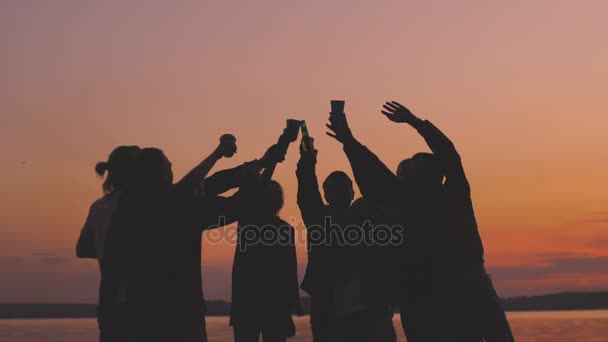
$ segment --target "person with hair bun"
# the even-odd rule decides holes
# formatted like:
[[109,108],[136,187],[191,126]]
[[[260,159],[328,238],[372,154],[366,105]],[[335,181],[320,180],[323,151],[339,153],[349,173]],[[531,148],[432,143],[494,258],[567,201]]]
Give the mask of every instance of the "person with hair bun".
[[[130,331],[129,313],[126,309],[129,280],[131,276],[129,269],[122,267],[112,268],[111,277],[108,277],[108,259],[115,257],[108,254],[115,254],[112,248],[108,249],[113,235],[119,235],[125,232],[113,232],[113,226],[126,193],[132,193],[134,188],[142,184],[142,179],[136,178],[143,173],[148,174],[153,173],[154,165],[142,165],[142,153],[149,149],[141,149],[137,146],[120,146],[113,150],[107,161],[96,163],[95,172],[101,177],[105,177],[102,188],[105,194],[92,205],[76,246],[76,253],[79,258],[96,258],[99,264],[101,276],[101,280],[99,288],[99,301],[97,311],[101,342],[109,341],[114,342],[128,340]],[[199,184],[216,162],[223,157],[230,157],[236,153],[236,139],[233,135],[225,134],[220,139],[220,143],[212,153],[173,186],[180,192],[189,192],[194,195],[199,191]],[[115,265],[116,261],[109,264]]]
[[101,177],[107,174],[102,186],[104,195],[93,203],[91,207],[86,221],[81,231],[80,237],[77,244],[76,253],[79,258],[95,258],[99,260],[103,257],[103,245],[112,215],[116,207],[117,201],[119,191],[125,187],[132,173],[135,159],[138,151],[140,150],[138,146],[118,146],[111,153],[107,161],[98,162],[95,167],[95,172]]
[[102,284],[100,288],[101,326],[102,336],[109,329],[107,341],[206,341],[205,304],[202,292],[201,265],[201,240],[203,230],[213,228],[223,216],[231,216],[223,209],[232,208],[230,199],[217,196],[208,196],[202,182],[212,167],[221,159],[233,156],[236,152],[236,137],[226,134],[221,137],[219,144],[213,152],[177,182],[173,184],[172,164],[161,149],[144,147],[137,155],[132,176],[127,187],[122,191],[105,243],[104,257],[101,263]]
[[[80,258],[90,258],[97,259],[101,271],[101,266],[104,255],[104,248],[107,234],[111,225],[112,218],[117,209],[120,192],[127,187],[133,173],[136,157],[140,150],[139,146],[118,146],[111,153],[107,161],[98,162],[95,167],[95,172],[101,177],[105,177],[102,187],[104,195],[91,205],[88,216],[82,229],[76,247],[76,255]],[[114,341],[113,336],[119,334],[121,320],[114,315],[103,314],[109,303],[102,303],[101,294],[98,306],[98,324],[100,331],[100,341]],[[100,284],[100,294],[103,282],[103,280]]]

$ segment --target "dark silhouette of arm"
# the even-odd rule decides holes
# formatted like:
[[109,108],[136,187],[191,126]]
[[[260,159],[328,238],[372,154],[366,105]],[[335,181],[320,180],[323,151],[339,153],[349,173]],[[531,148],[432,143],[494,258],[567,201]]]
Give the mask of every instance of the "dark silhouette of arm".
[[78,240],[76,247],[76,254],[78,258],[89,258],[96,259],[97,256],[93,241],[91,236],[81,234]]
[[[247,205],[250,189],[256,181],[259,176],[259,160],[254,160],[243,164],[234,168],[220,171],[205,179],[203,183],[204,191],[204,196],[201,197],[202,202],[200,206],[206,209],[202,212],[202,229],[212,229],[227,225],[241,219],[245,216],[243,211]],[[240,188],[237,192],[231,196],[226,198],[218,195],[234,188]]]
[[437,157],[444,170],[446,177],[446,185],[451,189],[457,189],[465,191],[471,191],[468,183],[460,157],[454,145],[447,136],[428,120],[422,120],[418,119],[411,122],[411,126],[415,128],[424,139],[431,150]]
[[267,162],[265,162],[264,169],[260,178],[264,181],[269,181],[271,180],[275,170],[278,163],[284,161],[288,148],[291,142],[290,137],[288,136],[286,131],[284,131],[277,141],[277,143],[269,148],[266,154],[267,158],[261,158]]
[[[246,220],[253,214],[251,212],[252,204],[260,200],[256,196],[256,188],[260,181],[260,172],[263,162],[262,160],[253,160],[231,169],[220,171],[206,179],[203,184],[205,193],[204,200],[211,205],[212,217],[217,217],[210,227],[204,229],[219,227],[216,223],[220,217],[227,224],[237,221]],[[227,198],[217,195],[233,188],[239,189],[236,193]]]
[[390,208],[397,208],[401,207],[402,197],[400,193],[401,186],[395,174],[389,170],[383,162],[372,152],[356,140],[351,131],[348,125],[345,114],[341,113],[332,113],[330,116],[330,124],[326,126],[333,132],[327,134],[343,144],[343,148],[350,163],[358,186],[363,196],[378,205]]
[[225,134],[220,139],[220,143],[212,153],[206,158],[183,177],[175,186],[178,189],[187,191],[200,184],[214,166],[221,158],[225,157],[229,158],[236,153],[236,139],[231,134]]
[[203,182],[204,191],[206,196],[216,196],[232,189],[239,187],[244,177],[246,176],[247,168],[257,167],[258,161],[254,159],[254,161],[247,162],[239,166],[217,172],[206,178]]
[[[203,197],[208,209],[204,221],[209,222],[209,225],[203,225],[205,229],[211,229],[240,220],[245,220],[255,214],[251,208],[255,208],[254,204],[260,200],[257,196],[257,188],[263,181],[270,181],[275,167],[277,163],[282,161],[289,142],[286,142],[283,149],[277,144],[270,147],[262,158],[251,161],[230,169],[220,171],[209,177],[204,180],[202,185]],[[239,191],[230,197],[225,198],[218,195],[234,188],[239,188]],[[281,136],[279,143],[283,141]],[[260,174],[261,169],[265,170]]]
[[76,256],[79,258],[97,258],[97,256],[93,234],[90,223],[91,215],[93,209],[94,203],[90,210],[85,223],[80,233],[79,238],[76,245]]
[[[203,183],[204,191],[206,196],[215,196],[234,188],[248,186],[260,180],[270,181],[277,163],[282,162],[284,158],[289,142],[284,141],[283,134],[277,144],[271,146],[266,152],[262,158],[247,162],[237,167],[217,172],[213,175],[205,179]],[[264,169],[262,175],[259,174],[261,169]]]
[[466,192],[470,191],[468,182],[466,178],[460,157],[451,141],[435,126],[429,121],[420,119],[416,116],[406,107],[395,101],[391,101],[385,103],[381,112],[390,120],[397,123],[406,123],[415,128],[424,139],[441,164],[446,177],[446,185],[448,189],[461,190]]
[[316,161],[313,155],[309,152],[301,151],[301,157],[298,163],[296,173],[298,183],[297,196],[297,203],[301,211],[301,215],[306,226],[309,226],[323,223],[324,209],[324,205],[320,191],[315,170]]
[[204,198],[200,206],[204,209],[200,211],[200,226],[203,230],[219,228],[229,225],[235,222],[239,219],[240,205],[240,193],[238,192],[233,195],[228,197],[218,196]]
[[184,176],[179,182],[175,184],[175,187],[180,188],[191,188],[195,186],[201,182],[207,175],[219,159],[221,159],[221,155],[220,155],[214,151],[214,152]]
[[355,179],[362,195],[378,205],[389,208],[399,208],[402,197],[400,193],[401,186],[395,174],[372,152],[354,138],[344,141],[343,149],[351,165]]

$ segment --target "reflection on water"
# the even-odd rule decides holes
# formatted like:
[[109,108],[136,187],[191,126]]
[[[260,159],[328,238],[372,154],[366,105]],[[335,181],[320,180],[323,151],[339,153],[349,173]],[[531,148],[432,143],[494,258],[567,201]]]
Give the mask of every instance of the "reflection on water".
[[[544,312],[525,312],[509,313],[508,316],[517,341],[523,342],[590,341],[608,341],[608,309],[599,311],[566,311]],[[0,320],[0,342],[77,342],[96,341],[97,335],[96,321],[92,319],[34,319],[28,320],[19,319],[15,320]],[[232,331],[228,325],[228,319],[224,317],[208,317],[207,322],[210,341],[232,341]],[[310,341],[310,331],[307,317],[298,317],[296,321],[298,336],[288,340],[292,342],[303,341]],[[400,341],[406,341],[400,328],[399,317],[395,316],[394,323]]]
[[600,310],[596,311],[564,311],[542,312],[525,312],[509,313],[508,315],[513,331],[518,342],[537,341],[537,342],[554,341],[591,341],[595,342],[604,341],[608,341],[608,310]]

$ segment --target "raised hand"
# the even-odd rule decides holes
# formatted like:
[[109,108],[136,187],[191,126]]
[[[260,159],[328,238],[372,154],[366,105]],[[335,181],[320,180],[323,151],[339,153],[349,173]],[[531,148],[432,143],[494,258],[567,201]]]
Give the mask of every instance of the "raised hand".
[[219,160],[224,157],[230,158],[235,154],[237,149],[236,144],[236,138],[230,134],[225,134],[220,137],[219,144],[208,157],[201,162],[183,177],[180,181],[175,184],[176,187],[190,190],[192,186],[196,186],[200,185],[200,182],[204,180],[208,173]]
[[220,141],[218,147],[215,149],[219,156],[229,158],[233,156],[237,152],[236,139],[232,134],[225,134],[220,137]]
[[[300,153],[301,157],[300,159],[301,161],[310,162],[316,162],[317,150],[313,148],[313,143],[314,139],[308,136],[302,136],[300,146]],[[306,150],[305,148],[306,145]]]
[[275,145],[270,146],[263,156],[260,160],[260,164],[265,168],[281,162],[285,160],[285,155],[282,150],[278,144],[273,144]]
[[380,112],[385,115],[388,119],[394,122],[401,123],[407,123],[411,124],[418,119],[408,108],[395,101],[390,102],[386,102],[383,106],[384,110]]
[[333,132],[326,132],[327,135],[335,139],[344,144],[346,142],[353,139],[353,136],[348,124],[346,117],[344,113],[331,113],[329,118],[330,124],[326,124],[327,128]]

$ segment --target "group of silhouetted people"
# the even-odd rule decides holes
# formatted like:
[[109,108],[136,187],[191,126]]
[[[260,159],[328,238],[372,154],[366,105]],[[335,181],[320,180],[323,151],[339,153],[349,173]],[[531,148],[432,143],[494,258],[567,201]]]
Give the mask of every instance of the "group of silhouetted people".
[[[103,197],[93,203],[77,244],[77,257],[98,259],[101,274],[98,308],[99,341],[207,341],[205,321],[206,308],[202,291],[201,256],[202,231],[237,223],[237,240],[232,271],[232,292],[230,322],[236,342],[259,341],[260,335],[265,342],[284,341],[297,334],[292,315],[301,315],[300,288],[310,296],[310,323],[314,342],[367,341],[396,341],[392,320],[394,310],[399,308],[402,326],[409,342],[428,341],[513,341],[511,330],[489,276],[484,268],[483,249],[474,214],[469,185],[459,156],[450,140],[430,122],[418,118],[398,102],[385,102],[382,112],[390,121],[410,124],[425,140],[433,153],[419,153],[400,162],[395,174],[374,154],[356,139],[348,126],[343,101],[332,101],[327,134],[342,144],[362,197],[354,201],[353,181],[344,171],[334,171],[322,182],[323,196],[316,175],[316,163],[322,161],[303,122],[290,120],[278,140],[259,159],[207,176],[217,161],[236,154],[236,138],[229,134],[223,135],[214,151],[180,180],[174,184],[171,163],[160,149],[121,146],[112,151],[107,162],[98,163],[95,169],[99,176],[105,176]],[[278,216],[284,201],[282,186],[272,178],[276,166],[285,159],[290,143],[296,141],[300,129],[302,133],[296,176],[298,181],[297,201],[307,233],[308,264],[300,287],[298,279],[294,228]]]

